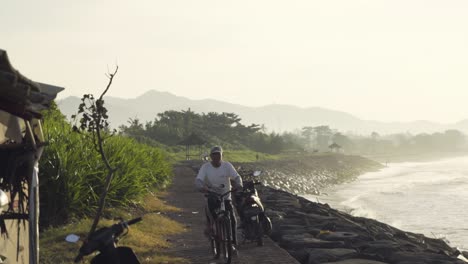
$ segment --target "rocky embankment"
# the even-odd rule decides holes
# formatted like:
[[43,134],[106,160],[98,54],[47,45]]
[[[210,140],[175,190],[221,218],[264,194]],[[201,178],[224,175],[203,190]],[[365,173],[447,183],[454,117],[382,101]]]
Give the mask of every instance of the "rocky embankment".
[[319,154],[321,155],[300,156],[287,160],[275,160],[263,161],[252,163],[233,163],[243,178],[248,178],[254,170],[262,170],[263,172],[260,178],[261,182],[266,186],[296,194],[319,194],[321,190],[331,185],[338,184],[354,180],[360,175],[366,172],[375,171],[380,169],[384,166],[379,163],[359,156],[355,156],[338,154]]
[[312,264],[324,263],[357,264],[437,264],[466,263],[456,258],[461,252],[450,247],[442,240],[429,238],[422,235],[403,231],[371,219],[357,217],[332,209],[326,204],[315,203],[287,192],[266,187],[259,187],[259,193],[266,209],[267,214],[271,219],[274,227],[271,238],[287,251],[301,263]]

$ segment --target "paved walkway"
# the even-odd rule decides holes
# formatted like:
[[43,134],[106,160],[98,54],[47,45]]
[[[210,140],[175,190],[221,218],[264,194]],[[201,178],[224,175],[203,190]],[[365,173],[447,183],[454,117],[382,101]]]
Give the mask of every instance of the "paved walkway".
[[[202,194],[195,191],[194,184],[195,174],[193,170],[187,167],[176,167],[175,178],[172,186],[166,199],[167,203],[182,209],[182,212],[168,215],[173,219],[183,224],[187,227],[188,231],[182,234],[170,237],[169,239],[173,246],[163,253],[173,256],[185,258],[192,263],[222,263],[214,260],[210,252],[208,239],[203,235],[204,221],[204,216],[203,212],[204,204],[204,198]],[[265,238],[265,245],[257,248],[256,243],[243,244],[239,248],[237,257],[234,257],[232,263],[251,264],[257,263],[262,264],[294,264],[299,263],[284,250],[278,246],[270,238]],[[238,235],[239,239],[242,236]]]

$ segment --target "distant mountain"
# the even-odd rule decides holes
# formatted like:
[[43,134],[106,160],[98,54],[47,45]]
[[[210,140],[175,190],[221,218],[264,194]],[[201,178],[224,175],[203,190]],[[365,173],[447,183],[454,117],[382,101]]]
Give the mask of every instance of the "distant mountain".
[[[105,97],[105,104],[109,112],[111,126],[116,128],[123,124],[127,124],[129,118],[137,118],[144,122],[154,120],[158,113],[168,110],[185,110],[189,108],[196,113],[221,112],[230,112],[238,114],[244,124],[264,124],[268,130],[278,132],[295,130],[307,126],[327,125],[342,132],[351,132],[357,134],[369,134],[373,131],[383,134],[404,132],[417,133],[425,132],[430,133],[452,129],[457,129],[468,133],[468,119],[449,125],[425,121],[403,122],[383,122],[362,120],[348,113],[316,107],[304,108],[288,105],[273,104],[261,107],[250,107],[209,99],[193,100],[166,92],[151,90],[142,95],[132,99],[127,99],[112,97]],[[59,109],[68,117],[76,113],[80,101],[78,97],[71,96],[58,101]]]

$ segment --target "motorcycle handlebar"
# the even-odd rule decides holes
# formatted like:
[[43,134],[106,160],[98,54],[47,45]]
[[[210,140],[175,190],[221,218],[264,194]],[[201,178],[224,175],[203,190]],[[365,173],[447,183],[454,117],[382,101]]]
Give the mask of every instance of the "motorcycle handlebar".
[[206,194],[205,195],[206,197],[210,195],[212,195],[216,196],[220,198],[222,198],[228,194],[236,190],[233,190],[235,189],[231,190],[223,194],[219,194],[215,192],[208,190]]
[[137,217],[137,218],[127,221],[127,225],[131,225],[139,222],[142,221],[142,217]]

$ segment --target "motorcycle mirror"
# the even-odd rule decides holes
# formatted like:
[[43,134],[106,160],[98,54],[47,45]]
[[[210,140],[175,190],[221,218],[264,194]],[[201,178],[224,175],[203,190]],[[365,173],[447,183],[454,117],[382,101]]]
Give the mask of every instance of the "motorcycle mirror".
[[68,242],[73,243],[77,243],[79,241],[80,237],[78,235],[72,234],[70,234],[66,236],[65,240]]
[[261,175],[262,173],[262,171],[257,170],[259,171],[254,171],[253,174],[254,177],[257,177]]

